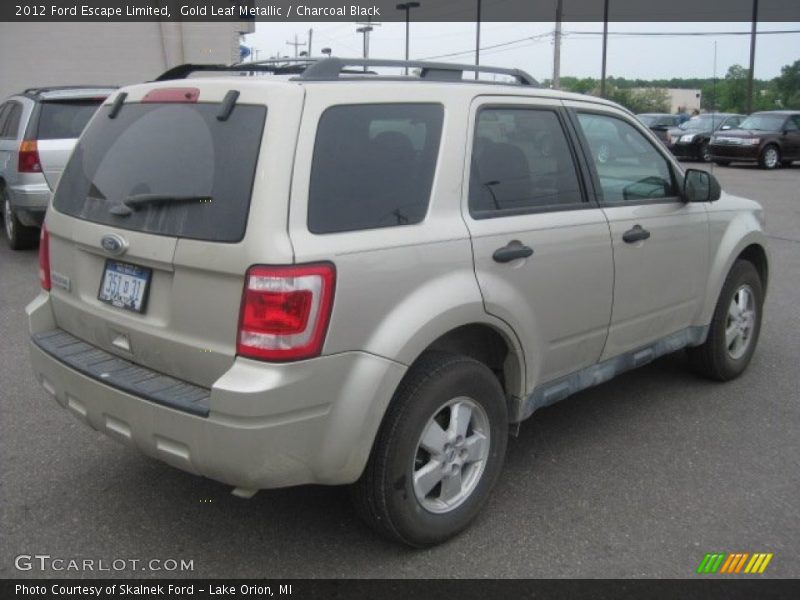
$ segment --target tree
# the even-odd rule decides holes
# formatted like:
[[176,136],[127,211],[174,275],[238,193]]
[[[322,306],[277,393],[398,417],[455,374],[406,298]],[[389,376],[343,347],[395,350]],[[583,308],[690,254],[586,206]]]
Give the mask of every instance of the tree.
[[781,75],[774,80],[776,95],[780,103],[784,108],[791,109],[800,109],[800,60],[796,60],[792,65],[784,65],[781,70]]
[[669,94],[666,89],[653,87],[634,90],[631,91],[629,103],[627,106],[632,112],[637,113],[651,112],[660,113],[665,113],[670,111],[670,99]]

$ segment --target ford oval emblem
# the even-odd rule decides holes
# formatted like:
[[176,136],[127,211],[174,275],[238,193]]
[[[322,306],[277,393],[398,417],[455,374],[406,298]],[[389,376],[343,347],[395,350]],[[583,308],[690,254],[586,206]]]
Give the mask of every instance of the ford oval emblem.
[[120,236],[116,234],[105,234],[101,240],[101,246],[109,253],[117,256],[123,254],[127,249],[127,242]]

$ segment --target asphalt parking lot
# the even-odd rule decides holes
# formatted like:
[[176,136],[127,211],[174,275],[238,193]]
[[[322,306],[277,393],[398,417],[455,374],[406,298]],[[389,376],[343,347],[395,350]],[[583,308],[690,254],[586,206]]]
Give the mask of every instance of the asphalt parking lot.
[[[226,486],[178,471],[86,428],[54,403],[34,379],[28,363],[24,305],[38,293],[36,251],[14,253],[0,242],[0,454],[3,462],[0,489],[0,577],[164,576],[231,577],[691,577],[706,552],[774,552],[774,557],[763,577],[800,577],[800,392],[800,163],[769,173],[750,167],[715,168],[725,191],[759,200],[765,206],[772,253],[771,278],[760,345],[748,372],[727,385],[708,382],[691,375],[680,352],[537,413],[510,442],[505,471],[487,509],[467,532],[438,548],[415,552],[379,540],[356,519],[343,488],[308,487],[261,492],[248,502],[231,496]],[[169,573],[147,570],[93,573],[15,570],[16,555],[43,554],[66,559],[192,559],[194,571]]]

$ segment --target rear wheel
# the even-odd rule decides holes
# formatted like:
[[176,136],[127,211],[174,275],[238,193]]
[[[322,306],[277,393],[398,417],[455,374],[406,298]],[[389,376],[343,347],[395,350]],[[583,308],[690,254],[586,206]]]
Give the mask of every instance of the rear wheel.
[[763,285],[756,269],[751,262],[739,260],[733,266],[722,289],[711,324],[706,342],[702,345],[688,350],[691,363],[695,371],[706,377],[721,381],[727,381],[740,375],[748,366],[756,347],[761,327],[763,298]]
[[356,509],[368,524],[385,537],[416,547],[430,546],[444,541],[460,532],[476,517],[488,498],[502,468],[508,435],[507,413],[503,391],[496,377],[485,365],[468,357],[441,353],[431,353],[424,356],[412,367],[395,395],[380,430],[364,473],[351,490]]
[[34,246],[38,238],[38,229],[35,227],[28,227],[22,224],[14,213],[7,191],[3,188],[0,192],[0,196],[3,204],[3,212],[4,228],[7,241],[10,247],[15,250],[20,250],[30,248]]
[[765,169],[776,169],[780,164],[780,152],[777,146],[773,145],[767,145],[762,151],[759,157],[759,165]]

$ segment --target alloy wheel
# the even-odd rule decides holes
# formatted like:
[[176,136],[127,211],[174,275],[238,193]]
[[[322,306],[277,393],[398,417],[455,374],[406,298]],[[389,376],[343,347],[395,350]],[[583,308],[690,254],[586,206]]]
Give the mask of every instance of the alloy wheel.
[[743,285],[735,291],[730,304],[726,321],[725,334],[725,343],[729,356],[735,360],[741,358],[746,352],[751,342],[756,316],[755,300],[753,291],[749,285]]

